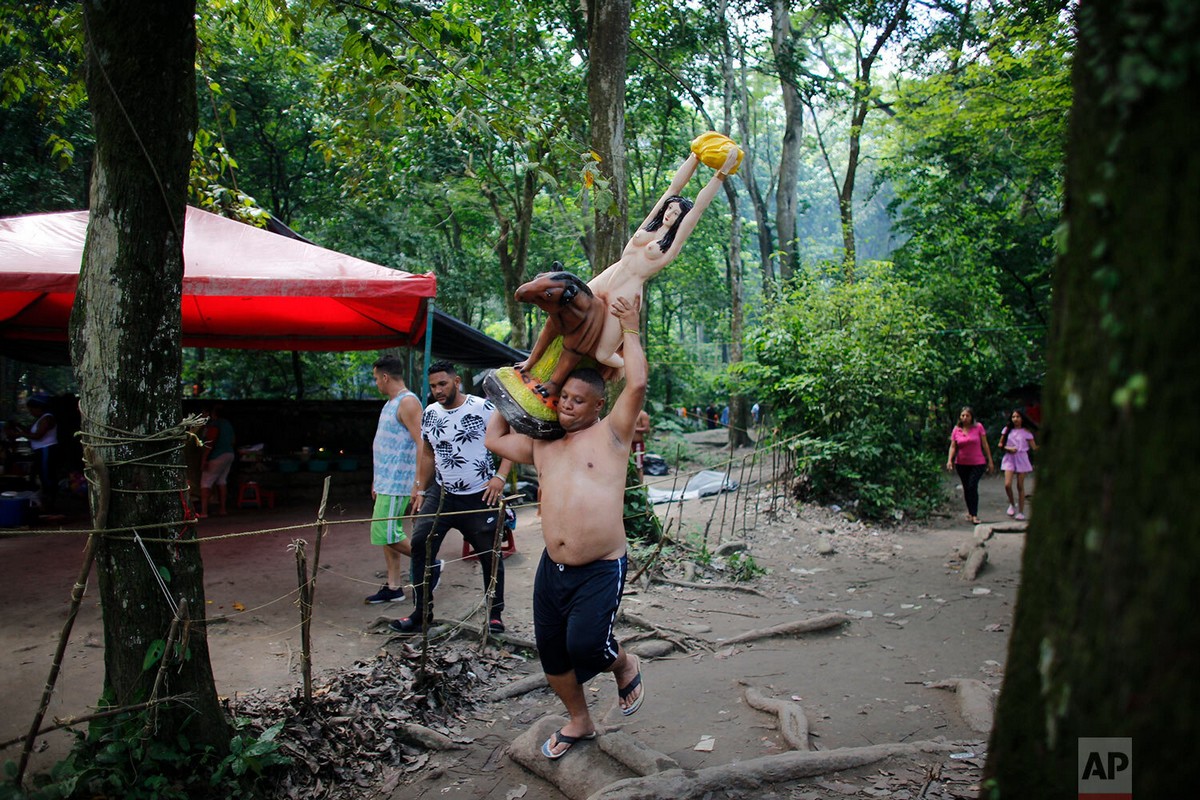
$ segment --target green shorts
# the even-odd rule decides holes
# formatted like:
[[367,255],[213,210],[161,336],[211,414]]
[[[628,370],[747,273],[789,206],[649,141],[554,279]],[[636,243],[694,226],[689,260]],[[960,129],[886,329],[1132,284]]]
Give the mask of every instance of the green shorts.
[[370,531],[371,543],[377,545],[395,544],[405,540],[408,536],[402,526],[402,522],[411,525],[411,520],[401,520],[408,512],[410,497],[405,497],[380,494],[376,495]]

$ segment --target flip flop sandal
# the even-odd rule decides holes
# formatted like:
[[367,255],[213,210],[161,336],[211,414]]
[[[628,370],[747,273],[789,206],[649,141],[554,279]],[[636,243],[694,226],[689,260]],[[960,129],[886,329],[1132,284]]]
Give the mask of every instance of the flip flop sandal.
[[[556,760],[564,756],[572,748],[570,747],[582,740],[594,740],[598,734],[594,731],[588,735],[576,737],[564,734],[560,728],[546,740],[541,747],[541,751],[544,756],[551,760]],[[555,745],[560,744],[566,744],[567,748],[557,753],[550,749]]]
[[642,673],[640,667],[640,658],[637,662],[638,671],[634,678],[625,687],[619,687],[619,697],[623,700],[627,698],[635,690],[640,686],[643,686],[642,690],[635,701],[628,707],[621,709],[621,713],[625,716],[629,716],[635,713],[641,707],[646,695],[646,690],[642,681]]

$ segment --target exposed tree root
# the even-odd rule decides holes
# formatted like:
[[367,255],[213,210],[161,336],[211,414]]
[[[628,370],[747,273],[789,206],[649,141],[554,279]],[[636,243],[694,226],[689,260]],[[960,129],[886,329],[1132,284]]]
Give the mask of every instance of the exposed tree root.
[[623,648],[642,658],[656,659],[664,657],[676,651],[677,645],[672,641],[666,641],[656,638],[650,633],[623,639]]
[[[670,642],[681,651],[687,652],[699,649],[711,650],[711,645],[696,638],[690,632],[675,628],[657,625],[644,618],[622,609],[619,613],[621,619],[651,632],[654,638],[665,640]],[[635,636],[627,638],[627,641],[636,641],[643,637]]]
[[994,693],[988,685],[976,679],[949,679],[925,685],[931,688],[948,689],[956,692],[960,715],[971,729],[978,732],[987,733],[992,730],[994,711]]
[[721,641],[722,645],[739,644],[760,639],[818,631],[837,627],[851,621],[848,615],[838,612],[830,612],[803,620],[799,620],[759,629],[754,629],[734,637]]
[[988,552],[986,546],[981,543],[972,548],[964,563],[960,576],[963,581],[972,581],[976,579],[986,564],[988,559]]
[[651,579],[656,583],[661,583],[695,589],[736,591],[753,594],[762,597],[769,596],[752,587],[733,583],[715,583],[711,584],[687,581],[680,581],[657,575]]
[[589,796],[588,800],[689,800],[729,789],[746,790],[862,766],[894,756],[914,756],[923,753],[938,753],[954,749],[947,743],[925,741],[908,744],[895,743],[821,751],[796,751],[697,770],[674,769],[649,776],[622,780],[609,785]]
[[781,734],[784,739],[792,750],[805,751],[811,750],[808,722],[801,706],[792,701],[768,697],[756,688],[747,686],[744,691],[745,701],[753,708],[777,715]]
[[494,702],[519,696],[538,689],[549,688],[543,672],[537,672],[498,688],[491,693],[490,700]]
[[628,734],[600,729],[597,740],[584,740],[573,745],[566,756],[558,760],[550,760],[541,753],[541,744],[568,721],[564,718],[550,715],[537,720],[508,747],[508,755],[520,765],[553,784],[561,793],[572,800],[582,800],[612,784],[649,773],[656,774],[664,769],[675,770],[678,765],[667,756],[649,749]]
[[442,751],[447,750],[462,749],[463,745],[455,742],[448,737],[423,725],[401,722],[397,728],[397,733],[402,740],[421,746],[427,749]]
[[613,730],[605,733],[597,738],[596,743],[602,751],[640,776],[649,776],[666,770],[679,768],[679,764],[673,759],[648,747],[635,737],[622,731]]

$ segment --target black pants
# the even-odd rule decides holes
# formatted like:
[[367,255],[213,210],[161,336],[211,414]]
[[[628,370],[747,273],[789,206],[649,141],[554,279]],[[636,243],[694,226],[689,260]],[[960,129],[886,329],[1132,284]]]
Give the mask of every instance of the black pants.
[[977,465],[956,465],[956,470],[961,480],[964,492],[964,498],[968,512],[972,517],[977,516],[979,500],[978,484],[986,469],[985,464]]
[[[504,609],[504,564],[498,553],[493,552],[500,509],[485,504],[482,498],[483,492],[467,495],[457,495],[446,491],[444,501],[440,501],[441,489],[436,485],[427,492],[419,512],[421,516],[415,521],[411,545],[415,602],[414,619],[432,616],[432,601],[429,608],[423,608],[424,596],[423,586],[427,547],[432,536],[431,559],[436,562],[441,545],[450,529],[458,529],[465,540],[475,551],[482,569],[485,596],[492,573],[493,559],[500,559],[496,567],[496,581],[495,592],[488,614],[488,619],[499,619]],[[435,519],[441,502],[441,515]]]

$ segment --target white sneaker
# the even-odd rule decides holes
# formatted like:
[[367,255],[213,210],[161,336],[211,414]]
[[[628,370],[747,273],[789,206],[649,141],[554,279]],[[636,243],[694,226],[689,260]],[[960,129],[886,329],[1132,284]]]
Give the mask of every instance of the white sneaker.
[[1010,504],[1007,508],[1006,513],[1010,517],[1016,514],[1016,507]]

